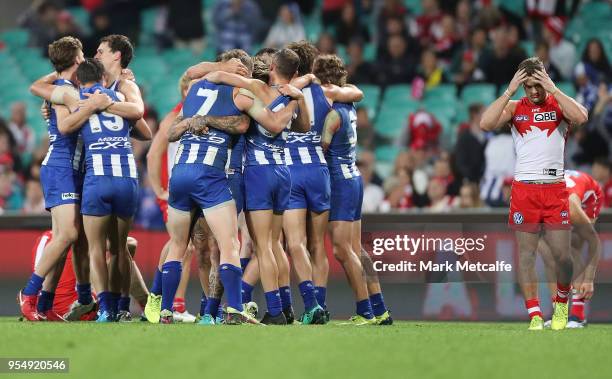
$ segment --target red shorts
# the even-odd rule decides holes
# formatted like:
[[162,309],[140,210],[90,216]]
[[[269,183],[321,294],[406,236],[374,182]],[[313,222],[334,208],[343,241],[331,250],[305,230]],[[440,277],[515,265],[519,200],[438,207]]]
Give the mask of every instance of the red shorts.
[[163,217],[164,223],[167,223],[168,219],[168,202],[165,200],[164,200],[157,198],[157,203],[162,213]]
[[532,232],[539,232],[542,225],[547,229],[571,229],[569,209],[568,193],[565,182],[550,184],[532,184],[515,181],[513,180],[510,204],[509,223],[510,228],[521,231]]

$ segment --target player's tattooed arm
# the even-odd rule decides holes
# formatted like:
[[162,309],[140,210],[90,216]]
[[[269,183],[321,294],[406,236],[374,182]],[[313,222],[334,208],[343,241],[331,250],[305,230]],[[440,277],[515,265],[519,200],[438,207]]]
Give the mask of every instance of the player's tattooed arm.
[[342,87],[330,84],[322,86],[325,96],[335,102],[347,103],[358,102],[362,100],[364,96],[362,91],[357,87],[351,84],[347,84]]
[[303,94],[300,89],[291,85],[284,84],[278,87],[279,92],[286,96],[290,97],[297,101],[298,107],[298,116],[293,122],[291,126],[292,131],[303,133],[310,131],[311,127],[310,112],[305,100]]
[[324,124],[321,141],[321,144],[324,151],[327,151],[334,135],[338,130],[340,126],[341,121],[340,116],[337,111],[331,110],[327,115],[325,119]]
[[224,131],[231,134],[242,134],[246,132],[249,126],[250,119],[247,115],[229,116],[205,116],[197,115],[192,118],[190,130],[195,134],[206,134],[209,127]]
[[176,118],[173,122],[168,131],[168,141],[173,142],[179,140],[184,133],[190,128],[190,118],[184,118],[181,112]]

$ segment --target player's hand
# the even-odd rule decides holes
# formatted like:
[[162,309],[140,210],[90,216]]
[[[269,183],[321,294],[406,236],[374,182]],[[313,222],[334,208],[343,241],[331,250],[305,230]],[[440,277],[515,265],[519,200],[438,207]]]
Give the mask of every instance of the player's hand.
[[545,70],[536,70],[534,73],[533,77],[536,81],[537,83],[541,84],[544,89],[549,93],[553,94],[554,93],[558,90],[556,86],[549,76]]
[[581,295],[583,297],[587,300],[589,300],[592,298],[594,291],[594,285],[592,281],[590,282],[585,282],[581,283],[578,289],[578,291]]
[[50,117],[50,110],[46,102],[44,100],[41,105],[40,111],[42,116],[44,120],[48,120]]
[[515,94],[519,87],[524,83],[528,76],[527,75],[524,69],[521,69],[516,72],[513,77],[509,85],[507,90],[511,97]]
[[224,70],[225,72],[237,74],[242,76],[247,77],[249,76],[249,72],[247,68],[239,59],[235,58],[231,58],[231,59],[224,63]]
[[209,130],[209,129],[206,123],[206,116],[196,115],[190,119],[189,125],[189,129],[191,133],[198,135],[201,135],[208,134]]
[[134,81],[135,83],[136,79],[135,76],[132,70],[128,68],[124,68],[121,72],[120,78],[126,80]]
[[99,110],[104,110],[110,106],[113,102],[111,98],[107,95],[97,90],[94,94],[86,93],[84,95],[87,99],[79,101],[79,107],[90,106],[94,107],[94,109]]
[[283,84],[278,87],[278,91],[282,94],[296,100],[303,98],[303,93],[297,88],[289,84]]

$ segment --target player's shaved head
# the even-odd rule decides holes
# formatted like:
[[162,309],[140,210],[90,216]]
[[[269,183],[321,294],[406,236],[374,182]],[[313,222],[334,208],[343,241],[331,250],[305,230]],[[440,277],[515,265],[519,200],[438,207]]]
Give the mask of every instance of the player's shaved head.
[[347,71],[342,60],[337,55],[329,54],[324,55],[320,55],[315,61],[313,65],[313,74],[320,80],[322,84],[332,84],[342,86],[346,83]]
[[133,57],[133,53],[134,49],[132,44],[128,37],[123,35],[114,34],[103,37],[100,41],[101,44],[105,42],[108,46],[111,52],[120,52],[121,54],[120,64],[122,68],[127,68]]
[[297,74],[300,63],[299,56],[292,50],[287,48],[283,48],[273,55],[272,63],[278,75],[286,79],[290,79]]
[[531,57],[524,60],[519,64],[518,69],[519,70],[524,69],[526,73],[528,76],[532,76],[535,72],[536,71],[545,71],[544,66],[542,61],[537,57]]
[[261,59],[265,57],[257,57],[253,59],[253,67],[252,78],[260,80],[268,84],[270,77],[270,71],[271,57],[266,55],[265,59]]
[[94,58],[86,58],[78,67],[76,73],[77,78],[80,83],[83,84],[98,82],[101,82],[104,74],[105,70],[101,62]]
[[317,49],[315,45],[308,41],[302,40],[303,41],[292,42],[286,46],[293,51],[299,56],[300,62],[298,69],[298,75],[302,76],[312,72],[312,68],[314,61],[319,54],[319,50]]
[[82,43],[76,38],[69,36],[63,37],[55,41],[48,46],[48,52],[50,60],[54,68],[58,72],[62,72],[69,68],[75,64],[80,51],[82,51]]
[[232,49],[222,53],[219,57],[220,61],[224,62],[229,60],[233,58],[240,59],[241,63],[245,65],[249,72],[253,72],[253,61],[247,52],[241,49]]

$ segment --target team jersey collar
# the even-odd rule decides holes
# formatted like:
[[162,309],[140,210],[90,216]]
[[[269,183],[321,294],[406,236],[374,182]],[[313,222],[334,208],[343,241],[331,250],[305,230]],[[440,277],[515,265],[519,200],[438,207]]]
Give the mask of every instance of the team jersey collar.
[[100,83],[96,83],[90,87],[82,88],[81,91],[83,93],[93,93],[97,90],[103,90],[106,88]]

